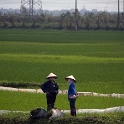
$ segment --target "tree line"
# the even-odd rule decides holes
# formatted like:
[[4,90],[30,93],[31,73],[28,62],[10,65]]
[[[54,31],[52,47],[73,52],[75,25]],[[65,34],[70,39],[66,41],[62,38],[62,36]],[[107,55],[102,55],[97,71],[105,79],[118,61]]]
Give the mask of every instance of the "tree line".
[[77,25],[77,29],[82,30],[123,30],[124,25],[124,17],[123,13],[120,13],[119,19],[119,23],[118,20],[118,14],[116,13],[113,14],[108,12],[99,12],[96,14],[92,12],[88,12],[83,15],[81,15],[81,13],[77,11],[76,18],[78,19],[75,19],[75,12],[72,13],[68,11],[65,13],[63,13],[58,16],[56,16],[51,13],[52,14],[43,13],[31,16],[28,15],[28,13],[22,14],[17,13],[13,13],[7,12],[9,13],[4,13],[0,12],[0,28],[34,28],[49,29],[70,30],[74,30],[75,28],[75,24]]

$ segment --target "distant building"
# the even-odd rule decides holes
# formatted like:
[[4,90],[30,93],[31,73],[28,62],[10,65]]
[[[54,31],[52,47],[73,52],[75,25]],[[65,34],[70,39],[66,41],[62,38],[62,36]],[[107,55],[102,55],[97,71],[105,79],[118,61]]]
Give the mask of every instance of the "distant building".
[[[52,10],[54,11],[47,10],[43,10],[43,13],[49,15],[50,14],[51,15],[52,14],[54,16],[59,16],[63,13],[67,13],[69,10],[70,13],[74,13],[75,11],[75,9],[69,9],[71,10],[63,9],[61,10]],[[102,12],[104,11],[97,11],[97,9],[88,10],[84,7],[86,6],[83,6],[83,9],[79,10],[79,11],[82,16],[89,13],[90,12],[94,13],[95,14]],[[0,8],[0,14],[11,13],[20,13],[20,9],[14,9],[10,8],[8,9]],[[115,14],[118,12],[115,11],[112,11],[110,12],[107,13]],[[37,10],[39,9],[35,10],[35,11],[39,11]]]
[[97,13],[97,9],[92,9],[92,12],[96,14]]
[[8,13],[8,11],[10,10],[6,9],[1,8],[0,11],[1,12],[4,14],[4,13]]
[[89,11],[85,9],[85,5],[84,4],[83,9],[80,10],[81,15],[85,15],[85,13],[89,12]]

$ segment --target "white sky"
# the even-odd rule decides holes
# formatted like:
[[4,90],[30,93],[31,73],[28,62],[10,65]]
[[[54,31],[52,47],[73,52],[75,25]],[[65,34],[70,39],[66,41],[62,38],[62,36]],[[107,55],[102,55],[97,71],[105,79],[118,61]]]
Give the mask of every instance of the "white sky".
[[[118,0],[77,0],[77,4],[78,2],[77,6],[79,10],[83,8],[84,7],[88,10],[90,10],[95,9],[105,11],[103,10],[108,11],[118,11]],[[75,7],[75,0],[41,0],[42,2],[42,6],[43,10],[47,9],[48,10],[54,10],[69,9],[67,10],[71,9],[74,9]],[[21,1],[22,0],[0,0],[0,8],[5,8],[5,9],[7,8],[20,9]],[[123,2],[124,0],[120,0],[120,10],[122,13],[123,9]],[[39,0],[34,0],[37,1]]]

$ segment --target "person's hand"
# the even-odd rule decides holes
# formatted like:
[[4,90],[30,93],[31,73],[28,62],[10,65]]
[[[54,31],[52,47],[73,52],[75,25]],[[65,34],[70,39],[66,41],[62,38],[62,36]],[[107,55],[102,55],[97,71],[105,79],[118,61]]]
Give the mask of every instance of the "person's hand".
[[76,96],[77,97],[80,95],[77,93]]

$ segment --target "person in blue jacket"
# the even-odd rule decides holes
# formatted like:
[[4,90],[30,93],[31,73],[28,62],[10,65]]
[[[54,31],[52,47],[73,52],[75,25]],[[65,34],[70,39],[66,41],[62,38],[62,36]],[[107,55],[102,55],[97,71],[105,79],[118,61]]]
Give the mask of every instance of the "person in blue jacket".
[[76,91],[76,86],[75,88],[76,79],[72,76],[74,75],[69,75],[71,76],[68,76],[64,79],[69,83],[68,92],[68,98],[70,105],[70,113],[72,116],[76,116],[76,109],[75,102],[76,104],[76,99],[78,96],[77,92]]
[[47,111],[50,111],[53,107],[54,109],[54,105],[56,100],[56,96],[58,93],[59,86],[58,85],[55,81],[56,78],[58,78],[55,74],[51,73],[45,78],[49,80],[45,82],[41,85],[42,92],[43,91],[45,94],[46,92],[47,106]]

